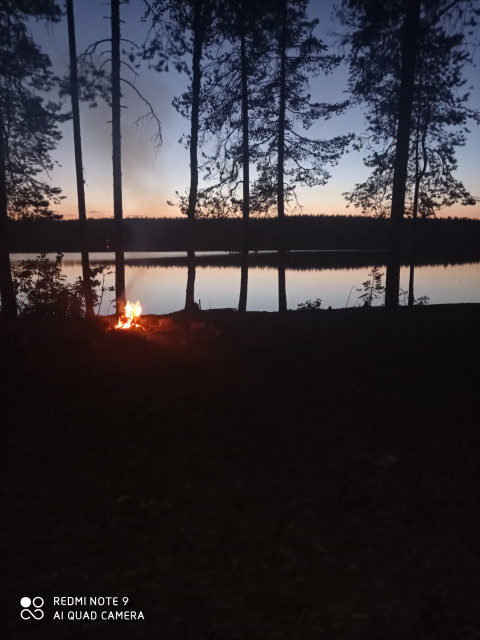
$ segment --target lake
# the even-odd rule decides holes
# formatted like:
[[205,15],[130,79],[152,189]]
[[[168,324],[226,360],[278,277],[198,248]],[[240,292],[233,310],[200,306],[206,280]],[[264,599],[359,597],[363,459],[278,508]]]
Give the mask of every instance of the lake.
[[[363,289],[361,284],[368,280],[372,266],[377,265],[381,274],[386,273],[384,252],[302,252],[300,257],[291,251],[286,270],[287,305],[289,309],[296,309],[299,304],[318,298],[322,299],[322,308],[338,308],[360,306],[363,302],[359,297]],[[187,277],[186,254],[181,252],[159,253],[125,253],[126,299],[140,301],[145,314],[164,314],[183,309]],[[460,303],[480,303],[480,262],[466,263],[456,262],[448,264],[425,264],[415,268],[415,297],[429,296],[429,304]],[[202,309],[237,308],[240,282],[240,267],[230,263],[239,261],[237,257],[222,252],[210,253],[199,253],[195,284],[195,300],[199,302]],[[270,262],[274,262],[275,254],[260,252],[252,256],[253,266],[249,267],[247,311],[278,311],[278,271]],[[91,265],[106,264],[105,285],[114,285],[114,265],[112,253],[90,253]],[[71,282],[81,274],[80,253],[65,253],[62,263],[63,271]],[[107,293],[100,310],[101,314],[113,313],[112,294]],[[408,291],[409,267],[401,268],[401,289]],[[11,254],[12,263],[22,259],[36,257],[31,254]],[[383,304],[381,299],[374,304]],[[385,285],[385,274],[382,280]]]

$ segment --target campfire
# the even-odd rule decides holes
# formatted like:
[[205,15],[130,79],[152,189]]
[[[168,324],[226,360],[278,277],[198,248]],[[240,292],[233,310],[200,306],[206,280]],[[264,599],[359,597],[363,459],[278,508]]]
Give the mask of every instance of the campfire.
[[125,311],[119,319],[118,323],[115,325],[115,329],[129,329],[134,327],[143,328],[141,324],[140,317],[142,312],[142,308],[139,301],[132,303],[128,301],[125,307]]

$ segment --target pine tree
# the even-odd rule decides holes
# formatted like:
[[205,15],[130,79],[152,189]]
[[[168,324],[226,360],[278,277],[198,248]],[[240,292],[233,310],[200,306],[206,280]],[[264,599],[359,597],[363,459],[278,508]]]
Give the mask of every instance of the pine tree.
[[79,89],[77,65],[76,39],[73,0],[66,0],[68,32],[69,38],[70,76],[69,86],[72,106],[75,163],[80,232],[82,271],[83,285],[85,300],[85,308],[87,317],[94,316],[93,295],[91,283],[87,241],[87,225],[83,168],[81,134],[79,104]]
[[[151,66],[159,71],[168,70],[168,63],[172,58],[178,71],[187,71],[190,81],[189,89],[181,96],[174,100],[174,106],[179,112],[190,120],[190,132],[187,142],[190,158],[190,184],[187,198],[183,198],[181,207],[188,219],[188,236],[187,240],[188,268],[185,309],[189,311],[195,310],[197,306],[194,299],[195,267],[195,223],[197,216],[199,173],[198,151],[199,145],[202,78],[203,74],[202,61],[215,38],[215,3],[211,0],[157,0],[151,3],[146,2],[148,9],[145,17],[152,21],[153,34],[144,50],[144,57],[150,61]],[[191,60],[190,64],[185,63],[186,56]]]
[[[124,311],[126,302],[123,219],[121,117],[122,85],[129,87],[147,106],[148,112],[138,118],[137,123],[147,117],[153,119],[158,127],[154,139],[157,144],[161,145],[161,124],[152,106],[135,85],[121,73],[121,68],[127,68],[136,78],[139,74],[130,62],[135,62],[135,56],[132,50],[139,50],[139,46],[130,40],[123,40],[121,33],[120,5],[125,4],[130,0],[110,0],[110,37],[95,42],[88,46],[80,58],[82,98],[89,101],[91,106],[96,106],[97,97],[101,96],[112,108],[112,160],[114,227],[113,240],[115,255],[115,283],[116,313],[121,316]],[[106,43],[112,48],[101,52],[110,54],[110,58],[104,58],[98,66],[95,55]],[[131,48],[127,62],[122,54],[126,53],[121,46],[126,42]]]
[[[250,129],[255,127],[254,120],[255,105],[259,94],[258,88],[263,79],[267,40],[264,36],[264,23],[269,14],[269,3],[256,0],[234,0],[222,3],[218,15],[217,28],[223,39],[217,46],[215,59],[210,60],[204,76],[204,86],[202,94],[202,115],[200,125],[203,162],[201,166],[207,185],[200,189],[198,208],[200,215],[211,216],[242,215],[242,250],[240,295],[238,309],[245,312],[247,301],[250,201],[250,164],[257,159],[256,149],[251,146]],[[211,139],[217,140],[212,148]]]
[[464,144],[467,121],[471,118],[478,120],[478,115],[467,107],[468,94],[462,92],[464,66],[469,56],[463,48],[465,32],[475,26],[475,3],[465,0],[432,2],[433,0],[378,3],[374,0],[344,0],[340,18],[351,30],[346,40],[350,46],[349,56],[351,71],[350,89],[354,100],[368,105],[367,121],[369,146],[373,150],[364,162],[373,169],[371,176],[346,196],[353,204],[374,215],[391,216],[391,234],[386,293],[386,306],[398,305],[402,221],[405,215],[434,215],[436,210],[455,203],[474,204],[475,200],[453,173],[456,168],[455,148]]
[[307,0],[275,0],[270,27],[271,48],[270,59],[266,68],[266,79],[262,86],[262,100],[258,107],[260,117],[252,136],[255,143],[262,148],[262,156],[256,166],[259,175],[252,196],[252,208],[266,212],[276,207],[278,223],[279,273],[279,311],[287,310],[284,261],[285,241],[284,222],[286,204],[296,200],[296,189],[298,185],[312,186],[325,184],[330,176],[326,166],[336,164],[352,138],[349,134],[338,136],[331,139],[321,140],[309,137],[307,131],[317,120],[324,120],[342,112],[347,106],[346,102],[334,104],[313,101],[309,88],[309,79],[321,73],[328,74],[339,64],[341,57],[327,53],[327,46],[313,34],[319,20],[307,20]]
[[[312,186],[325,183],[329,176],[326,166],[336,162],[351,138],[347,135],[330,140],[318,140],[308,137],[307,131],[318,119],[325,119],[343,110],[347,104],[329,104],[312,101],[309,88],[309,76],[330,72],[339,63],[340,57],[326,54],[326,46],[313,34],[318,21],[309,21],[306,14],[307,2],[275,0],[260,3],[245,0],[241,2],[222,3],[224,11],[220,13],[219,28],[226,37],[227,45],[219,59],[210,64],[206,77],[203,117],[201,123],[207,137],[217,136],[217,143],[204,162],[207,178],[214,183],[201,191],[201,204],[209,215],[224,215],[241,212],[244,221],[241,295],[238,308],[244,311],[246,303],[248,217],[251,212],[262,215],[276,210],[278,221],[279,271],[279,309],[286,310],[284,254],[285,249],[284,222],[286,204],[296,200],[296,185]],[[254,166],[257,177],[250,191],[250,164]]]
[[59,203],[60,190],[47,183],[42,175],[54,166],[50,154],[60,138],[58,124],[61,118],[58,105],[44,100],[42,94],[53,88],[57,81],[50,69],[50,61],[31,37],[27,24],[28,19],[35,18],[55,22],[60,20],[61,11],[54,0],[18,0],[2,2],[0,6],[0,291],[2,299],[2,312],[5,317],[16,317],[16,305],[8,249],[8,218],[43,216],[56,217],[50,209],[50,202]]
[[121,112],[120,65],[121,61],[120,52],[121,29],[120,24],[120,0],[111,0],[111,45],[112,49],[111,70],[111,94],[112,116],[112,148],[113,182],[114,226],[115,271],[116,311],[119,316],[124,313],[126,301],[123,229],[122,175],[121,160]]

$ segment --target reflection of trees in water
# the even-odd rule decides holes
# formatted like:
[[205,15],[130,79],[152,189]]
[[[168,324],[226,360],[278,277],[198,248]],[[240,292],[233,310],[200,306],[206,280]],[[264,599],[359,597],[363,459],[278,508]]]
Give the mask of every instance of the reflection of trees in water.
[[[298,272],[302,271],[311,272],[326,270],[346,270],[354,272],[359,269],[385,268],[387,255],[386,251],[355,251],[285,252],[282,261],[278,253],[273,251],[260,253],[251,252],[246,255],[239,253],[231,253],[219,255],[196,255],[194,259],[189,259],[185,256],[176,256],[148,258],[126,258],[119,267],[125,270],[125,266],[152,269],[170,269],[187,268],[186,300],[194,301],[191,310],[197,309],[194,299],[195,282],[198,269],[240,269],[240,285],[238,310],[247,310],[247,300],[249,269],[277,270],[278,277],[279,311],[283,299],[284,309],[287,309],[286,292],[286,270]],[[412,280],[416,267],[443,267],[467,265],[480,266],[478,254],[467,258],[464,251],[462,256],[456,252],[436,251],[429,258],[415,259],[414,265],[405,257],[400,263],[401,268],[410,267],[409,276],[409,290],[400,289],[400,304],[404,305],[427,304],[426,296],[415,300]],[[114,264],[112,260],[93,260],[89,261],[92,267],[103,265]],[[64,267],[74,267],[80,264],[79,260],[63,262]],[[360,285],[360,281],[356,283],[352,280],[354,287]]]
[[278,279],[278,288],[279,312],[283,312],[287,310],[286,285],[285,273],[286,267],[286,255],[284,250],[280,250],[277,257]]
[[194,253],[190,258],[189,256],[187,266],[188,266],[186,291],[185,306],[185,311],[193,311],[197,309],[194,296],[195,283],[196,271],[196,261]]
[[[289,283],[288,303],[291,309],[306,298],[298,297],[305,292],[314,298],[320,295],[325,301],[324,309],[331,305],[335,308],[357,306],[361,303],[357,294],[362,291],[362,284],[373,265],[370,261],[364,266],[309,266],[305,269],[297,264],[292,268],[287,264]],[[478,288],[476,282],[480,261],[452,260],[435,261],[430,265],[415,266],[415,275],[418,282],[414,304],[427,304],[426,295],[431,297],[430,303],[475,302],[478,298]],[[161,302],[162,314],[183,307],[187,270],[187,264],[165,264],[158,256],[154,259],[127,258],[126,263],[127,288],[135,298],[149,297]],[[241,256],[228,254],[223,256],[197,256],[195,267],[195,286],[197,303],[199,294],[203,302],[210,294],[215,296],[214,306],[238,307],[241,276]],[[278,311],[278,269],[276,253],[260,256],[271,264],[254,265],[248,264],[248,286],[247,309],[260,309],[264,300],[269,311]],[[81,272],[80,255],[76,261],[62,262],[62,267],[67,267],[66,275],[71,283]],[[408,266],[405,261],[402,271],[402,288],[400,292],[400,305],[408,304]],[[108,287],[113,284],[113,260],[108,271],[103,271]],[[167,304],[165,296],[171,296],[175,303],[171,307]],[[104,262],[92,260],[92,266],[96,264],[108,267]],[[385,275],[385,265],[379,264],[379,271]],[[325,286],[334,299],[326,297]],[[379,299],[374,304],[381,305],[384,301]],[[220,264],[219,260],[227,260],[228,264]],[[260,257],[253,254],[251,262]],[[134,294],[133,288],[142,292]],[[232,259],[236,260],[238,264],[232,264]],[[293,257],[287,253],[287,260]],[[380,262],[382,257],[377,255]]]
[[[299,271],[312,271],[324,269],[350,269],[378,267],[385,267],[387,255],[385,251],[324,251],[320,252],[285,252],[284,259],[285,269]],[[249,253],[247,260],[243,259],[241,253],[235,253],[220,255],[196,255],[194,262],[196,268],[205,268],[212,267],[221,268],[242,267],[243,260],[245,268],[278,268],[278,252],[266,252],[264,253]],[[415,259],[415,266],[447,266],[480,264],[480,252],[455,252],[438,251],[426,256]],[[157,257],[153,258],[125,258],[124,263],[128,267],[167,268],[188,267],[189,261],[187,257]],[[90,259],[91,265],[112,264],[114,260],[100,260]],[[410,260],[406,257],[399,262],[402,267],[410,267]],[[73,266],[78,265],[79,261],[63,261],[64,266]]]
[[125,262],[124,251],[118,250],[115,253],[115,284],[116,310],[117,314],[123,313],[126,301],[125,280]]
[[242,253],[241,264],[240,290],[238,311],[245,312],[247,307],[248,276],[249,260],[248,251]]
[[410,266],[409,275],[408,299],[408,306],[413,306],[415,302],[414,293],[414,286],[415,268],[415,264],[413,256]]
[[91,277],[90,270],[89,255],[88,251],[85,250],[81,252],[82,274],[83,285],[83,289],[85,300],[86,313],[87,317],[94,317],[94,295],[92,289]]

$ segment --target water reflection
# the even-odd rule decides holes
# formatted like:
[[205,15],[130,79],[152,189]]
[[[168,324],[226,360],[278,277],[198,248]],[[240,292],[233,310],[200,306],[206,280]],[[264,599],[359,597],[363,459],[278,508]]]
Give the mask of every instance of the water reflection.
[[245,312],[247,309],[248,278],[249,262],[249,258],[248,251],[244,251],[242,254],[241,266],[240,289],[238,309],[241,312]]
[[[303,252],[299,254],[292,252],[285,255],[285,286],[289,309],[296,309],[300,303],[321,297],[323,307],[344,308],[353,287],[361,287],[373,265],[379,266],[385,283],[385,255],[380,252]],[[157,254],[141,253],[125,253],[126,294],[128,299],[140,300],[145,313],[167,313],[182,309],[185,304],[185,291],[188,278],[188,262],[184,253]],[[480,302],[480,262],[462,263],[453,257],[444,265],[416,265],[415,270],[415,297],[428,296],[430,304]],[[218,254],[198,254],[196,263],[195,300],[200,302],[202,308],[238,308],[242,269],[241,255]],[[278,282],[277,256],[273,253],[259,253],[248,256],[248,298],[246,308],[250,311],[278,311]],[[65,254],[63,264],[64,273],[73,281],[82,271],[80,254]],[[105,280],[106,286],[114,284],[114,267],[111,253],[98,254],[92,253],[90,257],[91,265],[110,262],[111,269]],[[406,292],[409,287],[409,266],[403,265],[400,272],[400,288]],[[354,288],[347,306],[360,306],[358,293]],[[100,313],[112,313],[115,308],[104,299]],[[32,256],[12,254],[12,261]]]
[[195,290],[196,268],[196,263],[195,256],[188,256],[187,277],[186,292],[185,299],[185,303],[184,308],[188,311],[194,311],[199,308],[201,308],[201,303],[197,304],[195,301]]
[[282,312],[287,310],[287,304],[286,281],[286,256],[285,252],[282,248],[278,253],[278,296],[278,311]]
[[125,252],[121,250],[115,250],[115,283],[116,305],[116,312],[118,316],[121,316],[124,312],[127,299],[126,298],[126,287],[125,264]]
[[82,250],[81,255],[82,276],[83,286],[83,291],[85,299],[85,309],[87,317],[92,317],[94,314],[94,299],[91,280],[92,280],[92,274],[90,268],[89,255],[88,251]]

